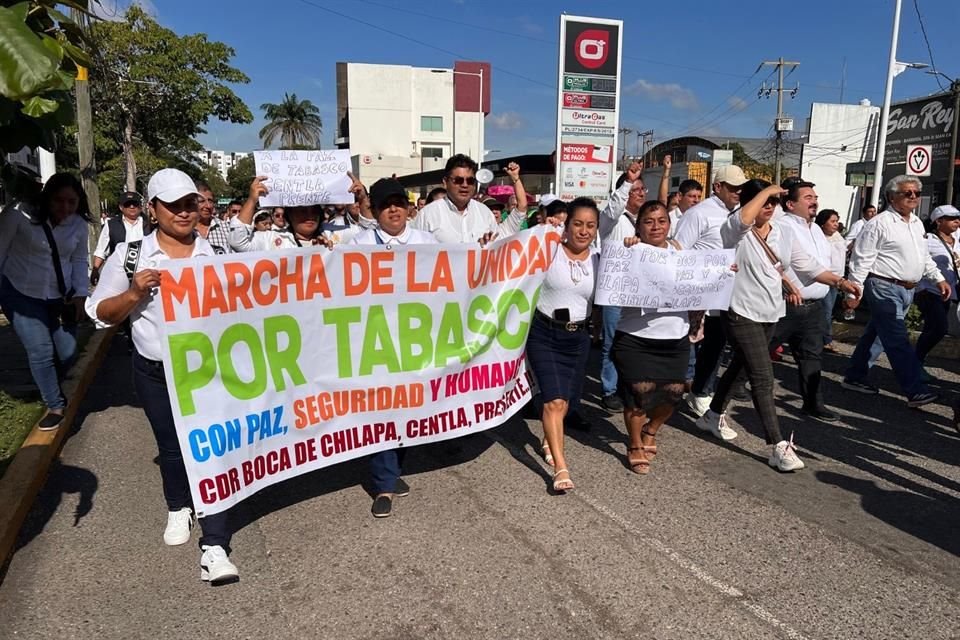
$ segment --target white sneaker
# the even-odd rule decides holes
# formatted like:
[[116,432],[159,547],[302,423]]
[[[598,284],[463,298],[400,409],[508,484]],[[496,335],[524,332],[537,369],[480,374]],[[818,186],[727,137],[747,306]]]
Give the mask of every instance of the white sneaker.
[[713,395],[698,395],[691,392],[687,394],[686,402],[691,411],[695,416],[700,417],[704,415],[708,410],[713,398]]
[[790,441],[784,440],[776,444],[770,457],[768,463],[771,467],[775,468],[782,472],[790,472],[803,469],[805,465],[797,456],[795,447],[793,441],[793,435],[791,432]]
[[734,440],[738,434],[731,428],[726,423],[725,413],[718,414],[712,410],[708,409],[696,422],[697,427],[703,431],[707,431],[711,433],[719,439],[726,441]]
[[163,536],[164,543],[169,546],[175,546],[184,544],[190,540],[191,528],[193,523],[192,512],[191,508],[183,508],[178,511],[174,511],[168,512],[168,521]]
[[200,561],[201,573],[201,580],[210,582],[213,586],[237,581],[239,577],[238,569],[229,559],[225,550],[219,545],[214,546],[204,545]]

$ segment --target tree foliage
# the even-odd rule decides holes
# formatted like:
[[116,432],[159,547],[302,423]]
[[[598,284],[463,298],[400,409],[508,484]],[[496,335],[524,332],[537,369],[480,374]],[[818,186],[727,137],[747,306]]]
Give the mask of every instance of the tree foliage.
[[79,26],[59,9],[68,7],[87,12],[89,0],[0,0],[0,163],[6,152],[15,152],[25,146],[55,149],[57,133],[75,120],[70,92],[79,70],[89,66],[88,42]]
[[252,113],[228,85],[249,82],[248,77],[228,63],[236,52],[226,44],[208,40],[205,34],[180,35],[160,25],[137,5],[131,5],[120,22],[102,21],[93,25],[91,33],[97,45],[91,75],[91,98],[96,121],[96,148],[98,165],[110,171],[122,155],[125,183],[139,184],[149,173],[141,163],[145,155],[168,165],[171,158],[198,168],[191,154],[200,148],[194,137],[205,132],[204,126],[211,118],[243,124],[252,122]]
[[235,198],[243,198],[248,194],[250,185],[255,176],[255,163],[252,155],[240,159],[228,170],[227,179],[227,183],[229,186],[229,193],[225,192],[223,193]]
[[741,167],[747,176],[757,179],[772,181],[775,175],[775,167],[771,164],[761,162],[748,155],[741,144],[734,142],[729,144],[727,148],[733,150],[733,164]]
[[278,137],[282,148],[289,149],[299,146],[314,149],[319,148],[322,134],[322,123],[319,113],[319,108],[309,100],[299,100],[295,94],[284,94],[284,100],[278,104],[265,103],[260,106],[268,122],[260,131],[259,136],[265,149],[270,147]]

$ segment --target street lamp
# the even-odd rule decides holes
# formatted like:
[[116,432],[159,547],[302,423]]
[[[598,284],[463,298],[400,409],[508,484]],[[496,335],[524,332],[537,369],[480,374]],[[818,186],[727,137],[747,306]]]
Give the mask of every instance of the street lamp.
[[960,125],[960,94],[960,80],[954,79],[939,71],[933,70],[925,72],[929,74],[942,77],[950,83],[954,98],[951,140],[949,154],[950,161],[946,193],[946,204],[952,205],[953,201],[956,165],[956,155],[958,136],[958,125]]
[[893,82],[894,78],[908,68],[920,69],[928,66],[921,63],[901,63],[896,60],[896,55],[898,39],[902,0],[895,0],[895,7],[890,50],[884,98],[878,132],[874,169],[874,183],[871,195],[870,203],[875,209],[878,205],[882,179],[882,171],[884,158]]
[[[483,100],[484,77],[483,68],[481,65],[479,73],[453,70],[451,69],[432,69],[431,73],[450,73],[456,75],[463,75],[477,77],[479,78],[479,104],[478,143],[477,152],[479,161],[483,162],[483,133],[484,123]],[[456,152],[456,104],[454,99],[452,141],[454,155]]]

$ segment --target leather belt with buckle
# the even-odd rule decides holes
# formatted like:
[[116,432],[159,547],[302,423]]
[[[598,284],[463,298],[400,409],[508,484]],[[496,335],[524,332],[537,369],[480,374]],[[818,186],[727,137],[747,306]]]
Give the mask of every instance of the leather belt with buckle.
[[911,290],[917,286],[917,282],[910,282],[888,277],[877,274],[872,272],[868,274],[868,277],[872,277],[877,279],[895,284],[902,287],[907,290]]
[[539,311],[535,311],[535,316],[546,322],[549,326],[560,328],[572,333],[586,329],[587,324],[586,320],[578,322],[566,322],[557,320]]

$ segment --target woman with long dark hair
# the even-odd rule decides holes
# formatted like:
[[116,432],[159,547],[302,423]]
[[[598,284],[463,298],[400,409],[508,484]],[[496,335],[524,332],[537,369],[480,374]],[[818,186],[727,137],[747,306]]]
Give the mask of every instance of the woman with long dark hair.
[[[845,272],[846,252],[846,241],[839,231],[839,215],[836,210],[824,209],[819,212],[815,219],[816,224],[820,226],[829,244],[830,250],[830,265],[825,265],[832,273],[841,274]],[[839,292],[835,289],[831,289],[823,301],[824,317],[824,350],[833,353],[840,353],[832,344],[833,340],[832,329],[833,314]]]
[[570,407],[576,405],[581,393],[590,349],[590,338],[587,326],[591,314],[599,255],[592,245],[596,237],[600,212],[591,198],[579,197],[568,204],[562,245],[551,264],[541,289],[529,334],[526,349],[527,358],[538,384],[543,405],[542,420],[545,438],[542,447],[545,461],[555,469],[553,487],[558,493],[574,489],[564,451],[564,419]]
[[734,358],[718,383],[710,408],[697,422],[698,428],[717,434],[725,429],[735,438],[737,434],[726,426],[725,411],[734,383],[741,371],[746,370],[754,405],[765,430],[767,442],[773,447],[767,464],[783,472],[794,471],[805,467],[795,452],[792,434],[789,440],[782,438],[774,399],[772,363],[769,354],[769,346],[777,322],[786,314],[784,272],[791,268],[804,284],[819,282],[857,296],[861,294],[858,286],[831,272],[803,250],[800,244],[794,240],[790,227],[774,219],[775,208],[785,190],[762,180],[751,180],[744,184],[740,193],[741,209],[731,214],[720,230],[724,246],[736,249],[735,261],[738,267],[729,309],[722,316],[726,335],[734,350]]
[[76,328],[88,292],[89,280],[88,224],[92,222],[84,189],[78,179],[68,173],[59,173],[48,179],[36,203],[24,203],[6,208],[0,215],[0,305],[27,353],[30,370],[48,412],[38,423],[41,430],[54,430],[61,423],[67,402],[59,383],[77,355]]

